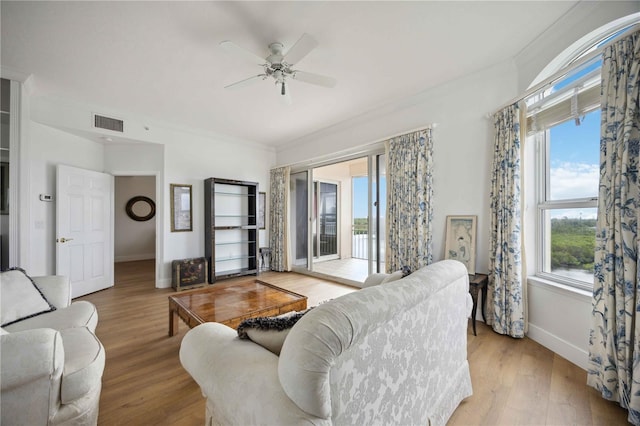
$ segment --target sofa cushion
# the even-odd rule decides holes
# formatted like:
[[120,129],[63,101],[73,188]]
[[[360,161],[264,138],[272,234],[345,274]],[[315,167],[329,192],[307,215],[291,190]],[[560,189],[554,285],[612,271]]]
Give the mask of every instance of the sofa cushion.
[[94,334],[87,327],[78,327],[60,331],[64,348],[65,357],[60,396],[62,404],[68,404],[90,393],[97,387],[101,387],[101,380],[105,364],[105,352],[103,346]]
[[16,268],[1,273],[0,323],[3,327],[44,313],[53,311],[57,308],[51,305],[28,275],[22,269]]
[[245,320],[238,326],[237,331],[240,339],[248,339],[262,346],[277,355],[279,355],[283,344],[290,330],[305,313],[310,309],[298,312],[294,311],[272,317],[258,317]]
[[6,331],[13,332],[39,328],[50,328],[58,330],[79,327],[86,327],[93,332],[95,332],[98,320],[97,310],[93,304],[87,301],[78,301],[72,303],[70,306],[42,315],[20,321],[4,327]]

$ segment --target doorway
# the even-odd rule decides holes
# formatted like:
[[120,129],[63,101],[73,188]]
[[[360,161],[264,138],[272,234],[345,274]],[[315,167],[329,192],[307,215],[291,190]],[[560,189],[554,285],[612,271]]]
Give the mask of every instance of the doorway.
[[290,179],[290,217],[294,218],[290,229],[294,270],[311,272],[336,278],[351,283],[361,283],[371,273],[384,271],[386,196],[385,159],[382,152],[292,173]]
[[[114,259],[116,271],[120,269],[135,270],[137,265],[142,270],[149,270],[148,264],[155,264],[156,254],[156,175],[136,176],[114,176]],[[154,272],[154,277],[147,280],[150,286],[155,287],[155,268],[151,268]],[[119,284],[116,278],[115,286]]]

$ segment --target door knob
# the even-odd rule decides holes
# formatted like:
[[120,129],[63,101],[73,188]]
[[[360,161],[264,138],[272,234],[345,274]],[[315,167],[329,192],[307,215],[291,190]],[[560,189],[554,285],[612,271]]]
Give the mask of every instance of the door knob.
[[70,241],[74,240],[72,239],[74,238],[63,238],[65,237],[58,239],[57,238],[56,242],[64,243]]

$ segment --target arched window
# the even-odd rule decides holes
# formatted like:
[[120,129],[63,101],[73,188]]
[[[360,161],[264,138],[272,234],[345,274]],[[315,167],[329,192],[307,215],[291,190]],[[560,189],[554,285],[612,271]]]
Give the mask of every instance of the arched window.
[[529,189],[535,187],[537,212],[535,225],[537,237],[536,263],[536,275],[579,288],[591,289],[593,285],[593,269],[600,157],[600,112],[601,52],[603,46],[628,33],[640,23],[640,14],[634,14],[606,25],[592,32],[569,47],[545,68],[531,85],[540,87],[525,98],[527,143],[535,144],[535,185],[528,185]]

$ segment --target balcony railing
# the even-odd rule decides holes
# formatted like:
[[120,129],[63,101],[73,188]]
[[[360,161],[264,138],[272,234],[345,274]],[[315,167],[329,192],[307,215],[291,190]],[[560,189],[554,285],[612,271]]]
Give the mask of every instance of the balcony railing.
[[363,259],[368,260],[368,221],[365,219],[356,219],[352,226],[352,251],[351,258]]

